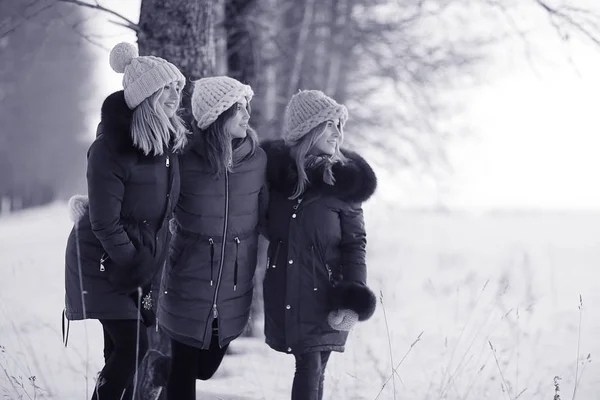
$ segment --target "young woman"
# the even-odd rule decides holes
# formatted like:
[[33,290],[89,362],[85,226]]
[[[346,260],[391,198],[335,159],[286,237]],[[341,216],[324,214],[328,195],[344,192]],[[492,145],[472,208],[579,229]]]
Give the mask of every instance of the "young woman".
[[147,337],[139,322],[140,311],[145,325],[153,325],[154,309],[150,287],[157,280],[167,255],[169,230],[168,223],[179,194],[179,172],[177,152],[186,145],[187,132],[177,114],[185,78],[175,66],[163,59],[150,56],[139,57],[135,46],[121,42],[110,52],[110,64],[115,71],[123,73],[123,90],[110,94],[102,105],[101,120],[95,140],[89,148],[87,169],[88,197],[78,196],[71,199],[70,208],[75,225],[68,239],[66,254],[66,316],[69,320],[98,319],[103,326],[105,366],[99,375],[92,398],[106,400],[132,398],[131,389],[125,390],[131,384],[139,361],[143,358],[147,348]]
[[167,399],[187,400],[195,398],[196,379],[207,380],[216,372],[230,342],[240,335],[248,323],[253,290],[253,278],[256,266],[259,222],[266,211],[268,193],[265,189],[266,157],[258,145],[256,134],[249,126],[252,89],[232,78],[220,76],[201,79],[195,83],[192,96],[193,140],[181,157],[181,194],[174,213],[173,232],[169,260],[161,289],[158,319],[160,326],[172,340],[172,368],[167,386]]
[[293,400],[314,400],[323,398],[324,373],[331,351],[343,352],[348,332],[356,322],[368,319],[374,312],[376,301],[374,294],[366,287],[366,236],[361,206],[376,190],[376,176],[365,160],[356,153],[340,149],[343,138],[343,128],[347,118],[347,109],[319,91],[300,91],[292,97],[286,109],[284,140],[268,141],[262,144],[268,158],[268,184],[270,188],[267,233],[270,243],[268,251],[268,264],[264,282],[265,332],[267,344],[275,350],[295,355],[296,367],[291,396]]

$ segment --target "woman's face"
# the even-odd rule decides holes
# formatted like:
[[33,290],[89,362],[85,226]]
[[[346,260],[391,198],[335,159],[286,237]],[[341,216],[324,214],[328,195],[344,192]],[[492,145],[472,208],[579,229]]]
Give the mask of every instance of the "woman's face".
[[158,104],[164,111],[168,118],[172,118],[175,114],[180,104],[182,86],[184,86],[179,82],[172,82],[163,88],[162,92],[158,99]]
[[343,137],[341,126],[339,119],[334,120],[326,121],[326,126],[324,132],[314,145],[312,151],[313,154],[318,155],[326,155],[330,156],[334,155],[341,144]]
[[248,124],[250,117],[248,110],[248,104],[247,99],[243,98],[231,107],[234,107],[234,112],[232,116],[226,121],[225,126],[225,131],[228,132],[232,139],[241,138],[245,138],[247,134]]

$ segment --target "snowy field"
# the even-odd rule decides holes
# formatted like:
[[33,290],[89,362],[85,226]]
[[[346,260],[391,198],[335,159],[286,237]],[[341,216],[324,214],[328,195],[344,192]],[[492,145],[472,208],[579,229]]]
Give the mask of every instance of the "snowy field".
[[[572,399],[575,385],[577,399],[596,399],[600,390],[600,369],[596,358],[600,349],[600,281],[600,214],[496,214],[482,215],[397,212],[373,201],[366,210],[369,245],[369,283],[382,296],[383,304],[371,320],[358,326],[351,334],[346,354],[333,354],[326,376],[326,399],[400,399],[552,399],[555,393],[553,377],[560,376],[561,399]],[[0,397],[15,398],[87,399],[102,364],[102,336],[99,322],[72,322],[68,348],[63,347],[61,339],[61,315],[64,293],[64,248],[71,226],[64,203],[0,218]],[[293,372],[293,357],[270,350],[261,339],[240,339],[231,346],[236,355],[227,356],[214,380],[197,384],[198,390],[215,395],[201,398],[288,400]],[[400,365],[396,375],[381,389],[392,374],[392,365]],[[579,310],[581,294],[584,306]]]

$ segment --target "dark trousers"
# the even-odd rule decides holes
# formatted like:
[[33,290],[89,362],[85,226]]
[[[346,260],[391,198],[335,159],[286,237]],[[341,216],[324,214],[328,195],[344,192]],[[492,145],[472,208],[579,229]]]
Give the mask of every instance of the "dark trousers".
[[296,362],[296,367],[292,389],[291,400],[322,400],[323,396],[324,377],[325,369],[331,353],[330,351],[318,351],[302,354],[295,354]]
[[172,339],[172,355],[171,370],[167,385],[167,400],[196,400],[196,379],[207,380],[211,378],[217,370],[221,363],[228,347],[228,344],[223,347],[219,347],[216,326],[214,326],[210,345],[208,350],[204,350],[189,346]]
[[[147,329],[140,321],[139,328],[139,342],[138,338],[138,320],[100,320],[104,333],[104,353],[105,365],[99,376],[91,400],[108,400],[131,399],[133,393],[131,389],[136,368],[148,349]],[[139,357],[136,359],[136,352]]]

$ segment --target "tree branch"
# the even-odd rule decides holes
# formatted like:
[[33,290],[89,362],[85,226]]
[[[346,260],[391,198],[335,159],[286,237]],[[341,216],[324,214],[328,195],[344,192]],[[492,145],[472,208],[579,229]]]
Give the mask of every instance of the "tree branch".
[[[568,36],[563,35],[560,28],[561,28],[557,21],[562,21],[572,28],[577,31],[597,45],[600,46],[600,33],[595,34],[591,31],[590,27],[586,26],[584,22],[581,22],[575,19],[574,16],[568,13],[570,11],[576,13],[583,13],[583,10],[566,6],[565,7],[555,8],[549,5],[543,0],[534,0],[538,5],[548,13],[550,21],[560,35],[564,40],[568,40]],[[592,11],[587,11],[587,15],[593,14]],[[592,23],[591,27],[593,27]]]
[[[3,29],[3,26],[0,26],[0,38],[4,37],[15,31],[20,25],[24,21],[30,20],[42,12],[48,9],[54,5],[54,3],[49,3],[32,12],[32,13],[20,16],[20,20],[13,25],[7,28]],[[26,10],[35,5],[39,3],[39,0],[34,0],[27,4],[25,8]],[[10,18],[3,24],[4,25],[10,25]]]
[[121,14],[114,11],[99,4],[96,0],[94,5],[81,0],[56,0],[60,2],[77,5],[83,7],[89,8],[105,12],[114,16],[122,20],[123,22],[110,21],[116,24],[130,29],[138,33],[140,32],[140,28],[138,24],[135,23],[131,20]]

